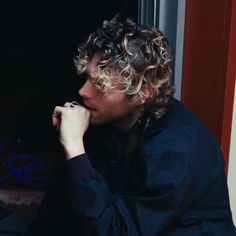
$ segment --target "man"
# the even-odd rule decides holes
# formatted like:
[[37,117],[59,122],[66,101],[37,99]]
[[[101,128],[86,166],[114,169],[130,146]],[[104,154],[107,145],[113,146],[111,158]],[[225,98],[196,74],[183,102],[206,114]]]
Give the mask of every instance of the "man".
[[30,231],[31,235],[85,235],[118,236],[122,235],[163,236],[217,235],[234,236],[236,232],[232,220],[224,171],[224,162],[218,145],[208,131],[192,113],[173,97],[173,88],[171,81],[170,56],[168,42],[164,35],[157,29],[136,24],[130,19],[119,20],[116,18],[106,21],[79,46],[79,53],[74,62],[79,74],[87,76],[79,92],[81,103],[68,102],[63,106],[56,106],[51,120],[60,133],[60,141],[65,152],[66,161],[64,167],[59,171],[51,185]]

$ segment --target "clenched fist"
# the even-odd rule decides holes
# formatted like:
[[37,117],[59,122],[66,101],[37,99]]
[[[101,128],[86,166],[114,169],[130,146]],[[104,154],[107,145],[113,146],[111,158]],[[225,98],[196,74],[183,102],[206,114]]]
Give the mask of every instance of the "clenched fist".
[[87,109],[75,102],[70,103],[68,102],[63,106],[65,107],[60,106],[56,106],[53,112],[52,117],[52,124],[58,128],[59,134],[59,139],[65,151],[66,157],[69,159],[81,154],[85,152],[84,147],[83,140],[83,136],[88,127],[89,123],[90,113]]

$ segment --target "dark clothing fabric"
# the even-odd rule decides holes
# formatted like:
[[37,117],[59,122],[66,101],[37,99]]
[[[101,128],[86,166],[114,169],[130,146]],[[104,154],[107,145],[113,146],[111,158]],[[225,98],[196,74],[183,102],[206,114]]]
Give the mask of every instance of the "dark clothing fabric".
[[32,225],[29,235],[63,235],[120,236],[126,235],[133,236],[198,236],[203,235],[226,236],[236,236],[236,231],[232,221],[226,180],[224,172],[224,162],[218,144],[208,131],[195,116],[177,100],[173,99],[169,104],[166,114],[158,120],[145,116],[134,125],[127,135],[116,138],[114,128],[103,125],[90,127],[85,136],[85,142],[86,154],[70,159],[58,172],[48,191],[37,216]]

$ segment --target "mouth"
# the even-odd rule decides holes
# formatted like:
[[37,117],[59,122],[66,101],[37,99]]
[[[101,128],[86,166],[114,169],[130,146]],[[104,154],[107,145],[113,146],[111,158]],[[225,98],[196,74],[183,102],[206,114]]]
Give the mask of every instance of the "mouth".
[[97,109],[92,106],[84,102],[84,104],[85,108],[91,111],[93,111]]

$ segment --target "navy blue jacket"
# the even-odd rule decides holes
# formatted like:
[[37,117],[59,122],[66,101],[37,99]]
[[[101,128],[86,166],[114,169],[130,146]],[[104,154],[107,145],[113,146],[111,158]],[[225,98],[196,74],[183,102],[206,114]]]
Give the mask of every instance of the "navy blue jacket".
[[65,165],[55,176],[38,213],[31,227],[29,235],[52,235],[63,234],[67,235],[116,236],[128,235],[133,236],[198,236],[202,235],[227,236],[236,236],[236,231],[232,221],[226,180],[224,170],[224,161],[218,145],[216,141],[196,116],[174,98],[169,104],[166,114],[159,119],[150,118],[145,116],[134,125],[126,136],[114,141],[114,128],[102,125],[90,127],[85,136],[85,143],[86,153],[66,161]]

